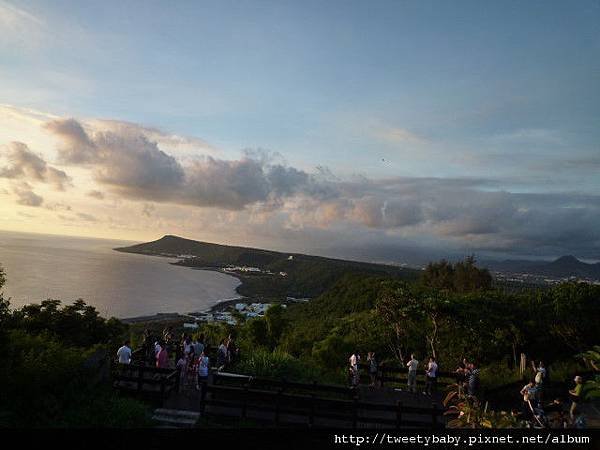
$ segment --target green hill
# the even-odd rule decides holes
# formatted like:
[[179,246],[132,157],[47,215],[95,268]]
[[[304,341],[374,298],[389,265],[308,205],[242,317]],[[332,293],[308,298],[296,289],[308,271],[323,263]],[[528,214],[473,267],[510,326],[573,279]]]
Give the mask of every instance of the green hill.
[[[239,274],[243,284],[237,289],[240,294],[250,297],[276,298],[295,297],[300,298],[318,296],[342,277],[348,274],[386,275],[403,279],[416,279],[419,272],[413,269],[402,268],[395,266],[343,260],[295,253],[283,253],[269,250],[223,245],[196,241],[175,236],[168,235],[158,240],[133,246],[114,249],[125,252],[175,257],[186,255],[178,264],[191,267],[220,269],[230,266],[258,267],[263,272]],[[285,276],[279,274],[284,271]]]

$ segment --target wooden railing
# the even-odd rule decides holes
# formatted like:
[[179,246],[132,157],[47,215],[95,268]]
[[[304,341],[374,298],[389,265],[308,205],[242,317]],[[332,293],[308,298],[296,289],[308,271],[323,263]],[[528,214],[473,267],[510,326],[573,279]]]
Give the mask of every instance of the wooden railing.
[[113,387],[121,391],[135,393],[141,395],[156,396],[165,399],[171,392],[179,390],[180,374],[179,369],[166,369],[153,367],[140,364],[112,364],[112,373]]
[[[318,397],[316,394],[306,395],[286,393],[283,388],[275,391],[251,388],[247,385],[242,387],[203,384],[201,394],[201,406],[203,414],[217,416],[237,417],[242,420],[247,419],[279,425],[294,425],[315,426],[316,419],[326,419],[322,426],[349,426],[356,428],[360,425],[374,424],[398,428],[405,427],[444,428],[443,410],[433,403],[430,407],[416,407],[404,405],[400,402],[389,404],[362,402],[356,397],[350,400]],[[250,410],[255,413],[250,415]],[[290,383],[286,387],[294,385]],[[222,411],[227,408],[228,412]]]
[[[382,364],[378,367],[377,378],[378,383],[382,386],[393,384],[406,386],[408,379],[408,369],[406,368],[387,366]],[[451,372],[437,371],[437,384],[441,386],[446,386],[456,382],[456,373]],[[366,364],[360,364],[359,366],[361,370],[361,382],[370,384],[368,368],[370,367]],[[417,372],[417,378],[416,380],[417,386],[424,386],[426,381],[426,374],[425,370],[419,369]]]
[[283,379],[278,380],[260,377],[245,376],[236,374],[218,373],[213,373],[213,384],[223,386],[248,388],[265,391],[280,391],[286,393],[305,393],[326,395],[349,399],[356,397],[356,389],[353,387],[349,387],[338,385],[322,384],[315,381],[312,383],[303,383],[290,381]]

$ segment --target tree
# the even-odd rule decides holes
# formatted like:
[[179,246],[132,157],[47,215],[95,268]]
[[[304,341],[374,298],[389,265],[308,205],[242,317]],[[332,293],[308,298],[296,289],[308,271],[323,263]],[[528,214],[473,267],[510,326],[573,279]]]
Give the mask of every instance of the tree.
[[422,311],[419,300],[406,285],[392,290],[384,292],[376,304],[376,311],[378,315],[391,331],[390,335],[389,346],[392,353],[401,362],[405,362],[405,355],[406,341],[411,327],[422,320]]
[[492,277],[487,269],[479,269],[476,265],[476,260],[474,256],[469,256],[463,261],[452,264],[445,260],[428,264],[421,276],[421,284],[426,287],[440,290],[461,293],[490,290],[492,285]]
[[5,338],[5,334],[6,326],[8,320],[10,316],[10,307],[9,302],[3,298],[2,288],[4,285],[6,280],[5,273],[1,265],[0,266],[0,348],[4,342]]
[[597,321],[589,319],[600,317],[600,286],[583,283],[564,283],[548,291],[540,293],[538,297],[538,302],[548,305],[550,314],[549,321],[549,327],[551,334],[560,339],[565,346],[575,352],[579,353],[592,346],[597,344]]
[[247,349],[250,351],[255,351],[257,347],[269,347],[270,345],[266,322],[264,318],[253,318],[245,322],[242,328],[242,332],[245,339],[251,348]]
[[437,359],[438,357],[436,350],[438,342],[439,331],[446,317],[445,313],[450,302],[444,293],[439,291],[432,291],[423,297],[420,303],[422,308],[422,311],[427,320],[426,334],[425,334],[428,345],[430,347],[432,356]]
[[272,347],[275,347],[279,341],[287,324],[287,321],[284,314],[286,310],[280,305],[274,305],[266,310],[265,316],[266,326],[269,338],[271,342]]

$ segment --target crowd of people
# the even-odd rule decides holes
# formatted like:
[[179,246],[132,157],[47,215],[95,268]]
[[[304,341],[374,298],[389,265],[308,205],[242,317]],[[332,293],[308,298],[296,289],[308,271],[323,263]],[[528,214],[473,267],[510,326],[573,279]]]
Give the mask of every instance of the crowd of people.
[[[519,391],[523,400],[521,410],[516,409],[512,411],[512,415],[534,427],[542,427],[563,428],[570,427],[581,428],[585,427],[585,416],[578,410],[582,398],[583,384],[583,378],[577,375],[574,379],[574,388],[568,391],[570,404],[558,398],[544,404],[544,390],[549,378],[547,369],[543,361],[531,361],[531,380]],[[430,396],[436,391],[439,368],[435,358],[431,356],[423,366],[417,359],[415,354],[411,354],[409,359],[405,364],[407,371],[407,391],[413,393],[417,393],[417,374],[421,365],[425,371],[425,389],[423,393]],[[458,395],[466,397],[469,401],[479,402],[480,392],[480,370],[475,363],[464,358],[459,364],[455,372]],[[361,364],[361,357],[359,352],[355,350],[349,358],[349,384],[355,387],[359,385],[361,376],[360,368]],[[368,352],[366,367],[370,378],[370,386],[380,385],[380,366],[373,352]]]
[[[438,364],[435,357],[431,356],[424,366],[425,372],[425,389],[423,393],[430,396],[437,390],[437,381],[439,374]],[[359,352],[355,350],[349,358],[349,367],[348,371],[349,385],[357,387],[360,383],[361,370],[360,372],[361,357]],[[415,354],[411,354],[410,360],[405,364],[407,369],[407,391],[417,393],[417,375],[420,362],[416,359]],[[380,374],[380,366],[374,352],[368,352],[366,363],[370,381],[370,386],[376,386],[381,385]],[[475,392],[478,388],[479,382],[479,371],[472,363],[467,367],[466,365],[463,372],[464,380],[468,379],[468,383],[475,396]]]
[[458,390],[459,394],[463,394],[471,398],[478,398],[480,385],[480,371],[476,364],[467,360],[467,358],[463,358],[455,371]]
[[[211,350],[204,334],[191,336],[185,333],[177,340],[171,326],[163,330],[161,337],[153,335],[147,330],[144,331],[141,348],[142,356],[142,363],[161,369],[178,369],[180,373],[180,386],[186,386],[195,381],[196,388],[208,379],[211,365],[209,354]],[[216,351],[216,364],[217,370],[222,371],[239,357],[239,349],[231,335],[221,341]],[[128,340],[117,350],[117,359],[120,364],[130,364],[132,360],[132,351]]]
[[[566,403],[562,399],[558,398],[554,399],[550,402],[544,402],[545,387],[549,380],[547,368],[541,360],[536,364],[533,360],[531,366],[533,376],[523,388],[519,392],[522,397],[522,405],[520,411],[513,411],[513,414],[524,420],[528,421],[532,426],[560,428],[572,427],[579,428],[585,428],[585,417],[578,408],[582,398],[583,384],[583,380],[581,376],[575,376],[574,381],[574,388],[568,391],[568,395],[570,400],[570,404],[567,415]],[[552,421],[548,416],[552,413],[553,417]]]
[[[179,368],[181,379],[180,386],[189,385],[192,380],[197,387],[208,379],[210,369],[209,346],[203,334],[192,336],[184,334],[177,340],[170,327],[163,330],[162,337],[155,337],[145,330],[142,345],[142,355],[145,364],[164,369]],[[549,378],[548,371],[543,361],[531,361],[532,378],[519,392],[522,399],[521,409],[513,410],[512,414],[528,422],[533,426],[550,427],[574,427],[581,428],[585,426],[585,418],[578,408],[582,398],[583,382],[581,375],[574,378],[574,388],[568,392],[570,399],[568,415],[565,402],[560,399],[555,399],[548,403],[544,404],[545,387]],[[417,393],[417,376],[420,365],[425,369],[425,389],[422,393],[431,396],[436,392],[439,367],[435,357],[431,356],[426,363],[421,364],[413,353],[405,364],[407,371],[407,391],[413,393]],[[478,402],[480,383],[480,371],[476,364],[464,358],[454,372],[459,394]],[[222,371],[239,357],[239,349],[231,335],[221,340],[216,350],[216,369]],[[370,381],[370,386],[381,386],[381,366],[374,352],[367,352],[366,367]],[[359,351],[354,351],[349,358],[349,385],[357,387],[361,381],[361,357]],[[129,341],[125,341],[116,353],[119,364],[131,364],[133,353]],[[549,413],[553,413],[553,424],[548,417]],[[170,355],[176,355],[173,360]]]

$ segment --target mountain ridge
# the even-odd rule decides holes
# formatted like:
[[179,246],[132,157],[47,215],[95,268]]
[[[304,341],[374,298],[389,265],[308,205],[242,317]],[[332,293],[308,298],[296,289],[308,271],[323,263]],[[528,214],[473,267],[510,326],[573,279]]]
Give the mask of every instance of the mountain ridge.
[[233,266],[259,267],[257,272],[236,271],[235,275],[243,282],[238,288],[238,293],[248,297],[279,298],[291,297],[302,298],[320,295],[342,277],[349,274],[375,276],[390,276],[405,279],[416,279],[420,271],[397,266],[339,259],[296,253],[288,253],[247,247],[231,246],[197,241],[172,235],[166,235],[158,240],[126,247],[115,248],[117,251],[159,256],[182,257],[176,264],[200,269],[215,269],[220,270]]
[[500,272],[513,273],[527,273],[544,276],[560,278],[566,278],[570,277],[600,280],[600,263],[586,263],[578,259],[572,255],[564,255],[552,261],[518,260],[507,260],[496,262],[488,262],[487,264],[490,269]]

